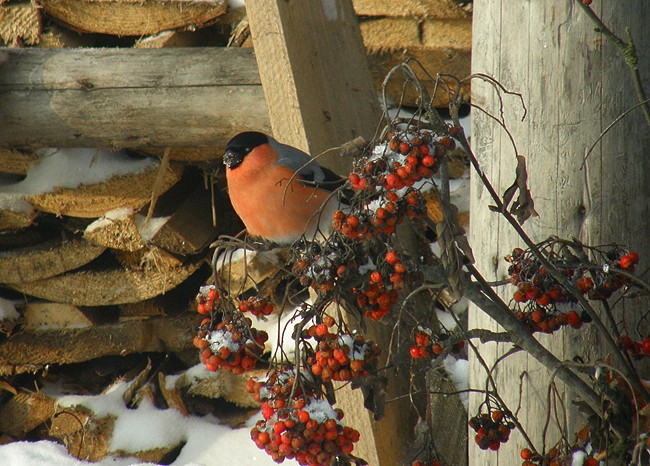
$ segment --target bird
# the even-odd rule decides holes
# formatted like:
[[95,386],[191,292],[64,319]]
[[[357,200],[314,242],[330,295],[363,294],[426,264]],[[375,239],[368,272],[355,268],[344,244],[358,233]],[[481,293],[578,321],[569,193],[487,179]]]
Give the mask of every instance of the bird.
[[246,131],[238,134],[227,143],[223,158],[226,169],[227,190],[233,208],[243,222],[250,236],[282,245],[288,245],[303,237],[310,241],[327,239],[332,227],[332,216],[339,207],[339,200],[331,193],[345,182],[331,170],[321,166],[307,154],[299,149],[279,142],[269,135],[255,131]]

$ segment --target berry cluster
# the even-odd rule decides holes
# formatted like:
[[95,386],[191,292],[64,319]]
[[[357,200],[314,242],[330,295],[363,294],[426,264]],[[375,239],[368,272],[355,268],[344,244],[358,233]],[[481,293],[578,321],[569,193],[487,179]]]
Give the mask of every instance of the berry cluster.
[[351,453],[360,436],[358,431],[342,424],[343,412],[338,409],[334,409],[328,401],[320,399],[298,388],[294,390],[295,378],[294,372],[290,370],[273,371],[264,379],[251,379],[247,384],[247,390],[252,393],[257,400],[262,401],[262,412],[264,419],[258,421],[251,431],[251,437],[258,447],[265,450],[276,462],[281,463],[287,458],[296,460],[300,465],[319,466],[330,465],[335,458]]
[[379,271],[375,271],[370,274],[369,281],[364,283],[360,288],[353,288],[353,291],[356,295],[358,307],[364,312],[365,316],[377,321],[389,313],[394,305],[398,302],[398,290],[391,284],[386,282],[386,280]]
[[485,450],[489,449],[493,451],[499,450],[501,443],[507,443],[511,432],[515,427],[514,423],[507,421],[502,411],[498,410],[494,410],[489,413],[485,413],[472,417],[469,421],[469,426],[476,431],[475,441],[479,448]]
[[[437,335],[434,334],[432,330],[418,325],[418,331],[415,335],[415,345],[411,346],[410,351],[410,355],[415,359],[436,357],[443,353],[444,349],[444,341],[448,339],[449,335],[444,333]],[[461,341],[453,345],[453,351],[457,352],[462,350],[464,347],[464,341]]]
[[638,341],[634,341],[628,335],[624,335],[618,338],[618,344],[619,348],[628,352],[631,356],[635,358],[650,357],[650,337],[646,337],[645,339]]
[[318,252],[311,254],[304,251],[293,251],[299,256],[294,262],[293,269],[293,273],[298,275],[301,285],[311,287],[315,290],[324,292],[331,291],[334,287],[338,279],[345,279],[356,274],[357,268],[354,261],[347,262],[339,255],[332,252],[330,254]]
[[268,316],[274,311],[273,305],[268,298],[259,296],[252,296],[247,299],[239,302],[239,309],[242,313],[249,312],[255,316]]
[[585,313],[578,314],[576,311],[561,312],[554,308],[548,308],[537,306],[527,312],[520,310],[515,312],[515,317],[519,320],[524,323],[531,333],[540,332],[550,334],[563,327],[568,325],[578,330],[584,323],[591,323],[591,318]]
[[216,289],[214,285],[207,285],[201,287],[195,299],[197,304],[197,312],[204,315],[209,314],[214,310],[215,303],[218,302],[220,296]]
[[239,374],[254,368],[257,360],[264,354],[264,343],[269,339],[266,331],[259,331],[252,326],[252,321],[239,314],[237,317],[218,323],[213,330],[211,319],[204,319],[193,341],[194,346],[201,351],[200,359],[209,371],[224,369]]
[[319,377],[323,382],[336,381],[349,381],[358,377],[367,376],[369,371],[376,368],[380,348],[372,341],[366,341],[362,335],[353,336],[347,333],[337,334],[329,331],[335,321],[330,317],[326,316],[321,324],[314,325],[304,331],[303,337],[316,339],[317,344],[315,350],[308,352],[305,362],[313,375]]

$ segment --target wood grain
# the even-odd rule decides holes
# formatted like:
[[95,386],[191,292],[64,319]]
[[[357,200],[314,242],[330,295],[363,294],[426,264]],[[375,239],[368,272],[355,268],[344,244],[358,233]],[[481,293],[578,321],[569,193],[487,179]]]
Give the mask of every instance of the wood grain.
[[[506,98],[506,118],[521,155],[526,155],[530,186],[540,218],[531,220],[524,226],[535,242],[553,235],[579,238],[587,243],[602,244],[614,241],[629,245],[640,252],[649,250],[650,205],[648,201],[650,162],[647,156],[650,138],[640,112],[631,116],[606,136],[582,168],[585,151],[598,137],[603,128],[636,102],[625,64],[613,46],[597,34],[592,23],[574,1],[548,2],[521,2],[476,0],[474,4],[473,71],[494,75],[505,87],[523,94],[529,112],[522,123],[523,110],[515,98]],[[502,361],[493,373],[501,394],[513,411],[522,402],[519,418],[539,450],[548,409],[547,396],[550,374],[533,359],[523,354]],[[470,238],[479,268],[488,281],[504,279],[508,265],[502,258],[521,244],[504,221],[488,209],[488,193],[475,178],[472,183]],[[482,168],[501,194],[514,178],[514,150],[503,130],[482,112],[472,114],[472,144]],[[650,76],[650,36],[643,33],[647,28],[648,12],[638,0],[594,5],[607,24],[623,35],[625,25],[630,27],[641,55],[642,76]],[[538,338],[561,359],[571,359],[578,354],[588,360],[602,354],[603,348],[591,327],[578,332],[570,330]],[[525,445],[520,435],[516,434],[495,454],[470,446],[470,464],[512,465],[520,461],[518,452]],[[472,85],[473,102],[498,116],[497,94],[488,86],[475,81]],[[568,392],[560,383],[559,389],[568,413],[568,436],[572,436],[581,421],[572,402],[580,395]],[[481,354],[489,365],[511,348],[506,344],[485,344],[480,346]],[[470,387],[484,387],[486,374],[475,358],[470,357]],[[497,330],[499,326],[473,307],[470,311],[470,326]],[[559,439],[555,423],[551,422],[546,450]],[[472,394],[470,398],[470,415],[474,414],[484,397]]]
[[107,147],[116,148],[149,146],[168,147],[224,146],[229,139],[240,131],[253,130],[270,131],[269,120],[253,51],[249,49],[200,48],[127,49],[121,48],[76,49],[0,49],[0,144],[0,148],[73,147]]

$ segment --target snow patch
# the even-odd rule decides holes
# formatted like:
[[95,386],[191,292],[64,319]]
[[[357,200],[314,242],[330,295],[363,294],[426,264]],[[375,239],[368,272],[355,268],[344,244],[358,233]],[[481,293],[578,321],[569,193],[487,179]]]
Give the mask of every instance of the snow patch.
[[104,149],[95,149],[77,148],[61,149],[52,148],[36,151],[42,158],[39,162],[31,167],[22,181],[9,184],[4,183],[0,188],[2,192],[32,195],[50,192],[58,188],[75,188],[82,184],[93,184],[103,182],[114,176],[140,173],[148,169],[153,169],[157,164],[151,159],[135,159],[131,157],[124,151],[115,152]]
[[19,312],[16,310],[15,306],[16,302],[11,300],[3,299],[5,298],[0,297],[0,321],[7,320],[17,320],[20,316]]

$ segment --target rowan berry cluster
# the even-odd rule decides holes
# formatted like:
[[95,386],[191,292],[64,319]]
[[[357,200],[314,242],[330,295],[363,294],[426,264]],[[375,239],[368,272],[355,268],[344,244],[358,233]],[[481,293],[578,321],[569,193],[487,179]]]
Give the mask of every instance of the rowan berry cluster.
[[349,278],[351,276],[356,275],[357,267],[354,260],[349,260],[334,251],[336,246],[332,246],[332,252],[323,251],[311,252],[297,250],[293,252],[297,256],[293,264],[293,271],[299,278],[301,285],[311,287],[317,291],[331,291],[334,287],[337,280]]
[[[414,337],[415,343],[410,349],[410,354],[414,359],[427,358],[435,358],[444,352],[445,340],[449,339],[449,335],[444,333],[436,334],[430,329],[420,326],[418,326],[417,332]],[[452,351],[457,352],[461,351],[464,347],[464,341],[459,341],[453,345]]]
[[205,318],[192,342],[201,351],[200,359],[209,371],[220,369],[228,370],[236,374],[240,374],[255,367],[257,361],[264,352],[264,343],[269,339],[266,331],[259,331],[252,326],[252,321],[239,314],[233,318],[220,322],[213,328],[212,320]]
[[256,296],[252,296],[244,300],[239,302],[239,309],[242,313],[249,312],[256,317],[261,316],[268,316],[272,313],[274,309],[273,305],[267,297]]
[[501,444],[507,442],[511,432],[515,427],[514,423],[507,421],[502,411],[498,410],[494,410],[489,413],[483,413],[473,417],[469,421],[469,426],[476,431],[475,441],[479,448],[485,450],[489,449],[493,451],[499,450]]
[[561,312],[554,307],[546,307],[536,306],[526,312],[521,310],[515,311],[515,317],[523,323],[524,323],[531,333],[540,332],[550,334],[563,327],[568,325],[576,329],[581,328],[584,323],[591,322],[591,318],[585,313],[578,314],[576,311]]
[[[255,399],[262,402],[262,414],[264,419],[258,421],[251,431],[251,437],[258,447],[265,450],[276,462],[280,463],[287,459],[295,459],[300,465],[319,466],[328,466],[336,458],[351,453],[360,436],[358,431],[342,424],[343,412],[339,409],[334,409],[328,401],[317,398],[311,393],[294,386],[296,379],[294,370],[273,371],[264,379],[251,379],[247,384],[247,390],[252,393]],[[310,376],[300,375],[308,380]]]
[[366,376],[376,368],[380,349],[373,341],[366,341],[362,335],[352,335],[348,333],[331,333],[330,329],[335,321],[330,317],[326,317],[323,323],[311,326],[303,332],[303,338],[314,338],[317,343],[315,349],[308,352],[305,363],[313,375],[318,377],[325,383],[332,381],[350,381],[355,378]]
[[650,357],[650,337],[646,337],[645,339],[637,341],[633,340],[627,335],[619,336],[618,345],[622,350],[626,351],[633,357],[639,359],[643,357]]
[[204,315],[209,314],[213,311],[215,307],[215,303],[219,301],[220,296],[216,289],[214,285],[201,286],[195,299],[197,304],[197,312]]

